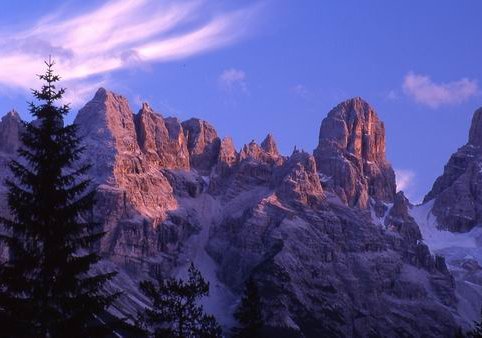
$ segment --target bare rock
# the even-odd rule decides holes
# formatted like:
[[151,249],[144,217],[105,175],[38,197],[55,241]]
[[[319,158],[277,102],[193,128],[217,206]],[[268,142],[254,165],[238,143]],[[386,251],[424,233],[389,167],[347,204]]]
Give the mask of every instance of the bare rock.
[[408,199],[404,196],[403,192],[398,192],[395,196],[394,200],[393,205],[388,212],[388,214],[385,218],[385,226],[389,228],[390,230],[394,230],[401,234],[404,239],[413,243],[421,240],[422,238],[420,230],[418,225],[414,219],[410,215],[408,210],[410,206]]
[[383,124],[371,106],[360,98],[353,98],[342,103],[333,109],[323,121],[320,128],[319,144],[314,153],[319,172],[329,178],[329,187],[339,195],[342,200],[349,205],[364,208],[368,207],[370,196],[377,201],[391,202],[395,195],[396,190],[394,173],[385,156],[385,130]]
[[248,159],[248,158],[270,165],[280,165],[284,162],[284,158],[278,152],[276,144],[272,135],[270,133],[262,143],[263,144],[259,145],[253,140],[248,144],[243,146],[243,148],[240,153],[240,160]]
[[187,145],[190,156],[190,162],[192,167],[204,173],[209,173],[212,167],[216,164],[219,152],[221,142],[214,127],[207,122],[194,118],[181,123],[187,140]]
[[[193,119],[180,123],[174,118],[163,118],[145,104],[137,115],[133,115],[126,98],[101,88],[92,100],[81,109],[76,119],[86,150],[82,160],[93,163],[92,173],[97,191],[97,200],[92,214],[107,233],[101,244],[105,264],[115,264],[120,272],[115,283],[127,292],[121,307],[133,315],[142,302],[137,289],[138,279],[179,274],[193,260],[213,287],[211,302],[226,318],[235,301],[227,295],[238,295],[244,282],[251,275],[257,280],[268,325],[275,332],[289,330],[297,336],[315,337],[334,336],[452,336],[458,324],[455,320],[456,307],[453,280],[442,258],[433,256],[421,240],[417,225],[408,214],[410,206],[403,194],[395,195],[394,174],[385,158],[385,142],[383,125],[369,106],[360,99],[349,100],[335,108],[323,122],[315,157],[299,150],[288,157],[280,155],[273,137],[269,135],[260,145],[252,141],[238,153],[229,137],[221,141],[213,127],[204,121]],[[379,206],[387,225],[374,224],[369,206],[372,200]],[[340,203],[333,193],[343,198],[346,203]]]
[[[454,333],[456,324],[451,313],[455,308],[455,301],[453,281],[449,273],[435,269],[435,258],[431,256],[427,248],[411,241],[405,241],[401,236],[382,231],[365,219],[363,211],[329,203],[317,204],[312,207],[308,204],[301,205],[296,199],[268,193],[257,198],[257,203],[235,213],[226,213],[224,220],[212,230],[207,250],[219,265],[219,275],[223,283],[240,289],[247,276],[254,276],[260,288],[265,318],[270,326],[288,328],[304,336],[364,336],[370,334],[374,336],[427,336],[435,334],[448,337]],[[239,209],[236,200],[230,200],[224,209],[229,210],[232,203]],[[310,162],[309,157],[300,152],[299,156]],[[256,199],[253,193],[250,200]]]
[[20,134],[23,129],[22,121],[21,121],[20,117],[16,111],[12,110],[2,117],[0,124],[0,151],[1,151],[7,154],[15,154],[17,149],[20,145]]
[[8,166],[9,162],[17,156],[17,151],[21,144],[20,136],[24,128],[23,123],[18,114],[14,109],[2,117],[0,124],[0,215],[4,216],[8,215],[8,207],[6,197],[6,188],[3,183],[11,174]]
[[269,154],[278,157],[280,156],[274,136],[271,133],[266,136],[266,138],[262,141],[261,146],[261,148]]
[[457,150],[450,158],[447,164],[445,165],[443,174],[437,178],[431,190],[424,198],[424,204],[433,200],[433,205],[432,212],[437,218],[439,227],[454,232],[467,232],[482,221],[482,107],[474,113],[470,130],[468,143]]
[[273,185],[277,187],[277,193],[280,198],[290,201],[296,201],[305,206],[314,206],[322,202],[325,197],[316,168],[316,164],[313,156],[307,153],[300,151],[295,151],[278,171],[276,174],[278,176]]
[[217,162],[210,177],[210,186],[209,188],[212,193],[217,193],[226,185],[229,178],[235,171],[239,162],[239,155],[235,148],[233,141],[230,137],[226,137],[222,139],[218,156]]
[[181,123],[175,118],[164,118],[154,112],[148,104],[144,103],[141,109],[134,119],[135,120],[137,139],[142,151],[153,161],[157,163],[160,168],[177,169],[182,169],[189,170],[190,166],[189,161],[189,154],[186,141]]
[[[93,164],[91,174],[98,187],[97,202],[94,215],[109,234],[103,238],[102,249],[104,253],[112,257],[125,256],[125,251],[136,252],[132,247],[130,251],[122,243],[125,238],[129,238],[125,232],[131,231],[131,219],[136,219],[140,222],[154,223],[167,217],[169,210],[175,209],[177,205],[172,188],[168,180],[159,169],[161,164],[152,160],[148,153],[157,153],[156,136],[149,134],[143,147],[153,140],[152,148],[144,153],[139,145],[137,132],[133,114],[126,98],[101,88],[97,92],[92,100],[83,107],[79,112],[75,120],[86,147],[83,159]],[[154,229],[151,225],[148,235],[153,236]],[[138,232],[143,236],[144,232]],[[141,243],[142,238],[138,238]]]

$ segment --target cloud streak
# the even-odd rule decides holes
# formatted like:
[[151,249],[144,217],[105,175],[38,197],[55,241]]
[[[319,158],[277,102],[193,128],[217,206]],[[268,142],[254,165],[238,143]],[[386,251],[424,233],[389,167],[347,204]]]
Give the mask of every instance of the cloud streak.
[[479,89],[477,81],[464,78],[456,81],[445,83],[434,83],[429,76],[417,74],[410,72],[405,77],[402,87],[405,94],[419,103],[435,109],[442,105],[451,105],[465,102],[466,101],[479,93]]
[[410,170],[401,169],[397,169],[395,170],[396,176],[396,181],[397,191],[404,191],[408,189],[412,186],[413,181],[415,177],[415,173],[414,172]]
[[147,62],[166,62],[189,57],[229,45],[249,33],[246,29],[238,28],[253,26],[246,23],[252,21],[259,10],[258,6],[229,11],[210,8],[203,0],[194,0],[185,2],[145,0],[112,0],[101,6],[80,14],[66,18],[63,13],[57,13],[48,17],[41,18],[36,24],[22,31],[10,31],[5,27],[0,27],[0,58],[0,86],[14,88],[27,89],[36,85],[34,74],[40,73],[43,68],[42,60],[51,54],[57,62],[57,70],[69,86],[80,86],[79,91],[83,91],[90,80],[92,84],[99,82],[98,78],[92,79],[116,70],[132,67]]

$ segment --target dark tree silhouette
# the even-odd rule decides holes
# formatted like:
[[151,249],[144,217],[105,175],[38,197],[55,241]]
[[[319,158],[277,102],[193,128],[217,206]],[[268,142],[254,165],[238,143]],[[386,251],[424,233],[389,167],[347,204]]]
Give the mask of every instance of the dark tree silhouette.
[[53,72],[54,61],[48,59],[46,73],[38,77],[44,82],[40,90],[31,90],[38,103],[30,103],[30,112],[35,121],[25,124],[25,130],[21,137],[22,145],[18,152],[20,159],[9,164],[13,177],[7,180],[8,200],[11,216],[0,220],[6,231],[0,238],[9,248],[8,258],[0,267],[0,319],[2,336],[23,337],[88,337],[109,331],[101,318],[105,310],[118,295],[104,293],[103,286],[116,273],[95,274],[89,270],[92,265],[99,261],[100,257],[93,249],[94,245],[104,234],[96,230],[98,225],[90,221],[89,215],[94,203],[94,191],[90,189],[90,180],[85,176],[90,166],[77,163],[83,150],[74,125],[64,126],[64,117],[69,111],[69,105],[55,105],[64,95],[64,89],[57,89],[55,85],[61,78]]
[[144,281],[140,283],[141,290],[152,302],[152,307],[139,314],[138,319],[139,325],[146,331],[149,336],[158,337],[174,337],[178,338],[197,337],[202,337],[211,338],[222,337],[222,331],[219,325],[213,316],[205,314],[202,306],[198,304],[200,298],[208,295],[209,291],[209,285],[203,278],[200,272],[191,264],[188,272],[189,276],[187,281],[171,279],[157,279],[157,287],[152,281]]
[[455,333],[454,338],[462,338],[467,337],[464,334],[464,333],[461,327],[458,327]]
[[234,315],[241,327],[233,329],[233,333],[235,337],[245,338],[252,337],[259,337],[261,336],[260,332],[264,325],[261,308],[261,303],[257,286],[255,281],[251,276],[245,284],[244,294],[238,307]]

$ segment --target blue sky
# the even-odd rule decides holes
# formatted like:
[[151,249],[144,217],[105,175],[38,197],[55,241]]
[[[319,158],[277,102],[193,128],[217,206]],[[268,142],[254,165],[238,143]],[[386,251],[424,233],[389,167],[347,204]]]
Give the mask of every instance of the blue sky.
[[399,180],[412,200],[420,200],[441,172],[451,153],[466,142],[472,112],[482,104],[482,20],[482,1],[469,1],[341,1],[337,0],[195,1],[128,0],[122,1],[17,1],[0,4],[0,113],[15,108],[27,119],[26,102],[29,98],[28,89],[37,85],[33,75],[42,71],[41,59],[52,53],[70,91],[68,100],[74,104],[71,118],[100,85],[129,97],[134,112],[138,110],[142,101],[147,101],[160,113],[186,119],[193,116],[210,121],[222,136],[232,136],[238,148],[253,139],[260,142],[269,131],[274,134],[283,153],[290,154],[294,146],[310,151],[316,147],[320,122],[331,108],[344,99],[359,95],[372,104],[385,124],[387,132],[387,155],[399,175]]

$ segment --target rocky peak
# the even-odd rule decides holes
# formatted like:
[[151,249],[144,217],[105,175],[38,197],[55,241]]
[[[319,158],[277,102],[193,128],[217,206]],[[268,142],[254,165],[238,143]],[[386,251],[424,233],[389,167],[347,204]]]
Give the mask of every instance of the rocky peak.
[[270,133],[260,145],[253,140],[248,144],[244,145],[240,153],[240,159],[252,159],[257,161],[263,163],[271,165],[281,165],[284,161],[283,157],[279,155],[274,139]]
[[147,103],[143,103],[142,107],[134,119],[136,130],[137,140],[142,151],[151,162],[155,162],[160,168],[177,169],[189,169],[189,154],[187,149],[187,145],[181,124],[176,118],[164,118],[159,114],[155,113],[151,107]]
[[244,145],[240,153],[240,157],[242,160],[248,158],[252,158],[258,160],[261,156],[260,154],[264,153],[264,149],[258,145],[255,141],[256,140],[251,140],[250,143]]
[[8,113],[4,115],[1,120],[3,121],[1,122],[8,121],[12,121],[21,122],[21,119],[18,113],[15,109],[10,110],[12,111],[6,112]]
[[22,122],[20,116],[14,109],[2,117],[0,124],[0,151],[10,154],[14,154],[20,144],[20,135],[22,128]]
[[361,98],[357,97],[343,102],[331,110],[328,115],[321,123],[319,138],[319,143],[314,153],[319,171],[330,179],[328,186],[335,191],[346,204],[363,208],[368,206],[370,197],[379,202],[391,202],[395,195],[396,190],[394,173],[385,156],[385,128],[372,107]]
[[369,104],[359,97],[356,97],[343,102],[330,111],[327,117],[323,121],[320,128],[319,140],[319,144],[328,143],[342,151],[353,155],[358,159],[368,161],[385,162],[385,131],[383,122],[380,121],[375,111]]
[[225,186],[228,182],[227,178],[234,173],[239,163],[239,155],[236,150],[233,141],[230,137],[224,137],[221,142],[217,162],[211,175],[210,180],[210,192],[217,193],[221,187]]
[[141,107],[140,112],[148,112],[153,113],[153,109],[150,106],[148,102],[142,102],[142,103]]
[[[164,118],[145,103],[135,116],[125,98],[101,88],[87,105],[80,110],[75,122],[84,138],[85,158],[94,165],[92,176],[97,184],[96,204],[89,216],[107,232],[100,245],[108,264],[118,264],[121,272],[115,282],[126,293],[119,304],[126,315],[136,314],[139,302],[135,281],[150,274],[166,276],[184,269],[183,262],[213,260],[214,264],[198,264],[222,297],[213,299],[212,305],[227,304],[220,309],[224,318],[229,312],[228,305],[237,300],[229,295],[250,275],[259,282],[268,325],[278,332],[286,332],[286,327],[297,329],[296,336],[331,336],[325,330],[327,324],[342,336],[371,334],[375,336],[451,336],[456,325],[452,317],[455,307],[440,306],[453,296],[452,277],[426,268],[431,263],[428,248],[417,244],[420,236],[412,219],[407,216],[408,204],[402,193],[393,198],[393,207],[386,214],[387,226],[396,230],[392,235],[369,222],[369,212],[346,207],[326,198],[320,177],[351,205],[363,206],[370,199],[390,199],[381,193],[391,187],[393,172],[384,159],[384,141],[377,140],[380,125],[363,104],[356,102],[330,115],[326,124],[334,127],[323,130],[315,156],[296,149],[288,159],[279,155],[273,137],[269,135],[260,145],[253,141],[238,154],[230,138],[220,140],[214,128],[205,121],[193,119],[180,123],[176,118]],[[0,197],[0,210],[6,210],[5,198]],[[325,319],[327,311],[335,315]],[[0,178],[7,172],[0,169]],[[0,156],[0,162],[10,156]],[[440,289],[444,296],[435,295]]]
[[482,222],[482,154],[481,150],[482,142],[482,107],[474,112],[469,133],[469,138],[468,143],[457,150],[450,158],[447,164],[445,165],[443,174],[436,179],[431,190],[424,198],[424,204],[433,200],[432,212],[437,218],[439,227],[445,229],[456,232],[463,232],[470,231],[473,227]]
[[261,148],[268,153],[275,156],[279,156],[279,153],[276,142],[272,134],[270,132],[266,137],[261,144]]
[[235,148],[233,141],[231,137],[226,137],[222,139],[220,148],[219,157],[218,161],[230,167],[235,164],[238,160],[238,155]]
[[281,198],[289,201],[293,200],[306,206],[313,206],[321,202],[325,198],[317,170],[315,160],[313,156],[303,151],[295,151],[275,173],[275,185],[278,186],[277,193]]
[[93,99],[84,106],[79,112],[74,122],[79,126],[81,135],[102,142],[108,142],[110,147],[114,147],[116,151],[120,152],[129,151],[129,152],[138,151],[133,115],[126,98],[102,88],[100,88],[96,93]]
[[144,102],[139,112],[135,115],[134,119],[136,130],[137,140],[141,149],[143,152],[156,151],[155,137],[154,133],[160,123],[163,127],[163,123],[161,116],[155,114],[148,104]]
[[410,215],[409,212],[410,204],[408,200],[402,192],[399,192],[395,195],[393,205],[385,219],[385,224],[390,230],[394,230],[401,234],[402,237],[409,241],[414,242],[422,239],[419,227],[415,221]]
[[469,133],[469,139],[468,143],[474,146],[478,146],[478,147],[482,146],[482,107],[475,111],[473,116]]
[[217,161],[221,141],[214,127],[207,122],[196,118],[192,118],[182,123],[184,134],[187,140],[187,146],[190,156],[190,162],[192,167],[203,172],[209,172],[212,167]]

